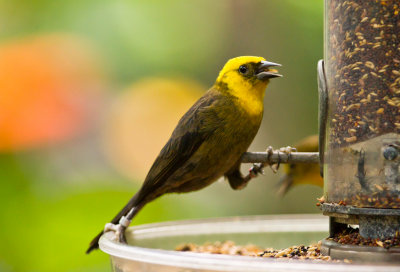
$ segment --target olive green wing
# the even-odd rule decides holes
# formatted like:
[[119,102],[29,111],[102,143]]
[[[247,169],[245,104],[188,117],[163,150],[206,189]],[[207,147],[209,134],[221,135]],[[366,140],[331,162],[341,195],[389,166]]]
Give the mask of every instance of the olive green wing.
[[185,164],[199,148],[214,132],[219,126],[223,125],[224,120],[219,117],[217,109],[219,104],[224,97],[214,90],[210,90],[193,105],[183,117],[182,117],[167,143],[163,148],[153,164],[139,193],[142,198],[146,198],[146,202],[151,200],[149,198],[153,199],[164,193],[163,186],[165,182],[174,172]]

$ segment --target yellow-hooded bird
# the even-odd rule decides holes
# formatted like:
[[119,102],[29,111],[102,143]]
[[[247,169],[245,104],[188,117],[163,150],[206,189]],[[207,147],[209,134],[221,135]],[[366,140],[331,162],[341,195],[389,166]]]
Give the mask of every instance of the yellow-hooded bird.
[[[280,77],[276,70],[270,68],[280,64],[267,61],[263,57],[243,56],[229,60],[220,72],[213,86],[183,115],[168,141],[159,154],[148,173],[140,190],[134,195],[123,209],[112,219],[111,223],[116,224],[120,222],[119,226],[124,225],[120,239],[124,239],[123,232],[131,220],[123,222],[124,218],[132,219],[145,204],[167,193],[179,193],[196,191],[209,185],[224,175],[233,189],[241,189],[246,185],[249,179],[242,176],[240,169],[240,157],[248,148],[259,129],[263,115],[263,100],[266,88],[271,78]],[[102,231],[90,244],[87,253],[97,248]]]
[[[278,194],[282,195],[286,194],[288,190],[294,186],[302,184],[309,184],[318,186],[323,188],[323,179],[320,175],[320,171],[319,164],[292,164],[285,164],[283,168],[284,174],[279,183]],[[294,146],[298,152],[318,152],[318,135],[312,135],[303,139]]]

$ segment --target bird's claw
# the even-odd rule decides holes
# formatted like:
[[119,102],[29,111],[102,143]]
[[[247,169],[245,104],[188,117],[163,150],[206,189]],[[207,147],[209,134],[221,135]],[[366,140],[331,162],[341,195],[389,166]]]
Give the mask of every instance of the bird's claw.
[[279,150],[279,152],[282,152],[290,156],[291,153],[293,152],[297,152],[297,149],[293,147],[289,146],[285,146],[287,147],[281,147]]
[[260,174],[264,175],[264,173],[263,168],[261,164],[253,164],[253,165],[249,170],[249,174],[251,178],[254,178],[258,176],[258,174]]
[[116,237],[118,242],[126,244],[127,242],[125,235],[125,231],[128,226],[130,225],[131,221],[129,220],[124,216],[122,216],[118,224],[108,223],[106,224],[104,228],[104,232],[112,231],[115,232],[115,237]]
[[[268,146],[266,150],[267,156],[268,161],[270,161],[270,157],[273,155],[274,151],[273,147],[272,146]],[[268,163],[268,164],[270,168],[273,172],[273,173],[277,173],[277,169],[279,168],[279,162],[278,165],[275,169],[273,166],[275,165],[273,164]],[[279,153],[278,154],[279,156]]]
[[268,156],[268,160],[270,157],[274,152],[274,150],[272,146],[268,146],[266,150]]
[[[296,152],[297,150],[297,149],[290,146],[286,146],[288,147],[281,147],[281,148],[277,150],[278,156],[278,162],[275,164],[269,164],[271,170],[276,174],[280,166],[281,161],[280,160],[280,152],[287,154],[289,157],[291,153],[292,152]],[[268,161],[274,152],[274,149],[271,147],[273,146],[268,146],[267,150],[266,150],[268,158]]]

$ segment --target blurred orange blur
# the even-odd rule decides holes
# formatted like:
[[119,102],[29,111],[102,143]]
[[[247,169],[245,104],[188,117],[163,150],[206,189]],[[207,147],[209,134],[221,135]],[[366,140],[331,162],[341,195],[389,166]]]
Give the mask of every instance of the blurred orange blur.
[[63,34],[34,36],[27,38],[0,43],[0,152],[21,150],[33,148],[55,143],[73,138],[87,129],[101,100],[104,76],[103,72],[99,70],[98,58],[93,52],[93,48],[84,41],[75,36]]

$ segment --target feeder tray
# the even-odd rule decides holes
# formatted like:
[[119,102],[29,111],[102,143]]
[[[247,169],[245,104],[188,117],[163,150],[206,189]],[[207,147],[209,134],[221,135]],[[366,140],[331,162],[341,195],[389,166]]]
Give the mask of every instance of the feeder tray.
[[320,240],[328,234],[328,219],[320,214],[308,215],[253,216],[168,222],[129,227],[126,232],[128,241],[128,246],[115,241],[115,233],[107,232],[100,239],[100,249],[110,255],[113,272],[148,272],[152,271],[175,272],[262,272],[305,271],[309,272],[326,271],[338,272],[342,271],[351,272],[361,271],[365,272],[380,271],[391,272],[398,271],[398,265],[386,264],[331,262],[319,260],[299,260],[286,258],[282,259],[257,257],[236,256],[216,254],[182,252],[173,250],[178,244],[190,242],[201,244],[206,242],[230,240],[243,245],[250,243],[277,248],[283,248],[297,244],[309,244]]

